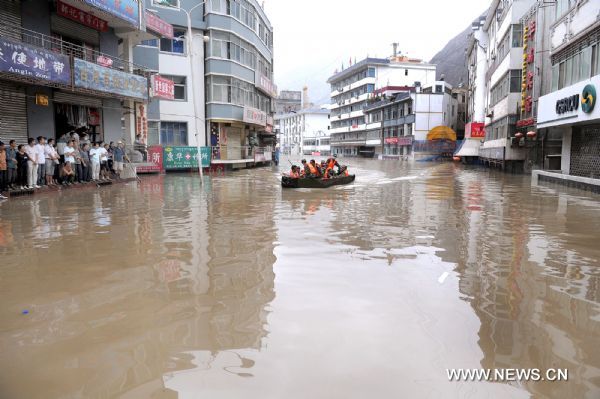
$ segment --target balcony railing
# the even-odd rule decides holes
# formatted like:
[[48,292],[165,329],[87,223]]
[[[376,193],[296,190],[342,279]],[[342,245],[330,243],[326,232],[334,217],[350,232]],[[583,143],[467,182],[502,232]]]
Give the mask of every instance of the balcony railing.
[[39,47],[74,58],[78,58],[93,63],[97,63],[100,57],[109,58],[113,64],[106,67],[126,72],[148,77],[151,72],[144,67],[123,59],[94,50],[93,48],[81,46],[62,40],[57,37],[47,35],[21,27],[15,26],[9,27],[20,33],[23,43],[29,44]]

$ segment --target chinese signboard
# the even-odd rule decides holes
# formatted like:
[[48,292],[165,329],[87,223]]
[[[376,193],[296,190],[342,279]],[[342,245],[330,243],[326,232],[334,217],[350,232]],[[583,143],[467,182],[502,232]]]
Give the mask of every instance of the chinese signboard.
[[398,144],[398,138],[396,137],[387,137],[389,138],[385,138],[384,142],[387,144]]
[[105,11],[134,25],[139,27],[139,6],[137,1],[133,0],[82,0],[86,3]]
[[267,114],[260,110],[254,108],[248,107],[244,107],[243,112],[243,121],[247,123],[258,124],[256,125],[266,126]]
[[146,107],[143,103],[135,103],[136,130],[136,134],[141,135],[143,144],[147,142],[148,129],[148,125]]
[[173,26],[167,22],[150,12],[146,11],[145,14],[145,18],[146,28],[155,32],[167,38],[172,39],[174,38],[174,33]]
[[150,146],[147,148],[148,156],[147,160],[149,164],[141,166],[136,166],[136,173],[160,173],[163,169],[163,147],[159,145],[155,146]]
[[[183,169],[198,168],[198,151],[197,147],[170,147],[164,147],[163,163],[164,169]],[[201,147],[202,163],[202,167],[210,167],[211,154],[210,147]]]
[[535,43],[536,21],[531,19],[528,23],[524,23],[523,32],[523,57],[522,66],[521,99],[521,118],[524,119],[532,116],[532,94],[533,90],[535,50],[533,46]]
[[172,100],[174,99],[174,82],[171,80],[162,77],[158,75],[152,75],[153,91],[153,96],[165,99]]
[[68,57],[57,53],[32,46],[25,45],[21,43],[4,38],[0,38],[0,72],[7,72],[58,83],[71,84],[71,71]]
[[35,99],[36,106],[37,105],[44,106],[48,106],[49,104],[49,99],[47,95],[40,94],[36,94]]
[[148,99],[147,84],[147,78],[123,72],[118,70],[106,68],[96,64],[88,62],[75,58],[74,61],[75,86],[89,89],[118,94],[123,96],[144,99]]
[[104,20],[78,9],[59,0],[57,2],[57,14],[64,17],[75,21],[89,27],[99,31],[104,32],[108,31],[108,23]]
[[102,55],[98,57],[97,58],[97,63],[102,66],[108,67],[112,66],[113,62],[114,61],[110,58]]
[[484,123],[480,122],[470,122],[465,125],[465,137],[468,138],[484,138],[485,136]]
[[276,97],[277,95],[277,86],[269,79],[258,72],[256,72],[256,77],[255,81],[256,87],[272,97]]

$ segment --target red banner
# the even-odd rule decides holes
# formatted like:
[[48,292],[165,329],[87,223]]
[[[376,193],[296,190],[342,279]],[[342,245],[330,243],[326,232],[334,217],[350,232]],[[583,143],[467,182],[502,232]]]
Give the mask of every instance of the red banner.
[[108,25],[107,21],[101,19],[84,11],[78,9],[72,6],[62,2],[59,0],[57,2],[57,14],[66,18],[70,19],[94,29],[99,31],[104,32],[108,31]]
[[170,100],[174,100],[174,83],[172,80],[166,79],[158,75],[153,75],[152,80],[153,78],[153,85],[154,97],[157,97]]
[[146,28],[151,30],[167,38],[172,39],[174,38],[174,33],[173,26],[150,12],[146,11],[145,16]]
[[471,122],[466,124],[465,129],[465,137],[467,138],[471,137],[472,138],[484,138],[485,136],[484,123],[478,122]]
[[158,146],[150,146],[146,149],[148,153],[147,162],[152,165],[138,166],[136,168],[137,173],[160,173],[163,169],[163,150],[162,146],[156,145]]
[[388,137],[390,138],[385,138],[385,140],[384,140],[386,144],[398,144],[399,140],[398,137]]

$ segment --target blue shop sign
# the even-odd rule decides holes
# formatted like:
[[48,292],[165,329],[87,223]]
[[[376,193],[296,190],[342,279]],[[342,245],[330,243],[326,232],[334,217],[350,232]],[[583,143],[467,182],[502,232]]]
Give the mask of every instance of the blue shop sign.
[[127,97],[137,98],[146,100],[148,96],[147,78],[113,69],[108,68],[76,58],[74,61],[75,86],[83,88],[118,94]]
[[67,85],[71,85],[71,70],[69,60],[67,56],[40,48],[28,45],[5,38],[0,38],[0,71],[22,75],[51,82],[62,83]]
[[127,21],[136,26],[139,26],[139,6],[137,1],[133,0],[82,0],[86,3],[105,11],[106,12]]

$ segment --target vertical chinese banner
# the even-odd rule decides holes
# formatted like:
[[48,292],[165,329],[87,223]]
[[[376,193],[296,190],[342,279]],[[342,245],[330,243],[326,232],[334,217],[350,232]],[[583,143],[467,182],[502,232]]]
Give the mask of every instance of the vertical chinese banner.
[[139,134],[141,135],[141,139],[143,143],[147,143],[148,128],[147,113],[146,106],[142,103],[135,103],[136,129],[136,135]]

